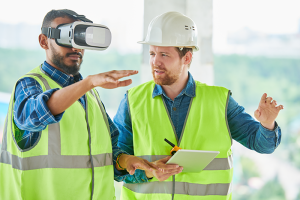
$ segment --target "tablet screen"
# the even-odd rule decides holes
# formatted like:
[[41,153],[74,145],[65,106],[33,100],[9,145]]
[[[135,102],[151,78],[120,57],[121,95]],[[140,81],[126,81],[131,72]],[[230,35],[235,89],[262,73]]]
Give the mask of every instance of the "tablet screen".
[[183,171],[181,172],[196,173],[201,172],[219,153],[219,151],[210,151],[194,150],[190,150],[180,149],[171,157],[167,163],[168,164],[178,164],[178,165],[183,167]]

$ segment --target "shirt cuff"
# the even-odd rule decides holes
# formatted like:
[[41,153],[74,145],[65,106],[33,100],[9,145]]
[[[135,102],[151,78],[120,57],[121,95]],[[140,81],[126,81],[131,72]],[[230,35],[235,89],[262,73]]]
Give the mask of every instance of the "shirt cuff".
[[276,121],[275,120],[275,125],[273,130],[271,130],[265,127],[260,123],[260,129],[263,134],[266,133],[266,135],[264,136],[266,136],[271,133],[272,134],[274,134],[274,132],[278,132],[278,127],[279,127]]
[[128,154],[128,153],[124,151],[119,148],[115,149],[113,149],[113,159],[114,175],[114,179],[117,181],[122,181],[127,177],[125,176],[130,174],[126,171],[128,170],[118,170],[116,167],[116,160],[119,154]]
[[263,126],[260,123],[260,128],[259,128],[262,135],[264,135],[264,137],[269,138],[276,138],[276,142],[275,146],[277,147],[279,142],[278,139],[280,135],[280,128],[275,120],[275,126],[273,130],[268,129]]
[[135,176],[137,183],[140,183],[149,182],[149,179],[148,179],[144,170],[140,170],[138,168],[135,172],[134,176]]

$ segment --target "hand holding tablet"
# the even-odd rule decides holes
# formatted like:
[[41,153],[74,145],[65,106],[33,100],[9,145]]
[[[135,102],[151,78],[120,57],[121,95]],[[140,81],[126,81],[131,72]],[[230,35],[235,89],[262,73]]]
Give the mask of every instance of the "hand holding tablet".
[[182,172],[194,173],[198,173],[202,171],[219,153],[219,151],[210,151],[194,150],[190,150],[180,149],[170,158],[166,164],[178,164],[178,165],[183,167],[183,171]]

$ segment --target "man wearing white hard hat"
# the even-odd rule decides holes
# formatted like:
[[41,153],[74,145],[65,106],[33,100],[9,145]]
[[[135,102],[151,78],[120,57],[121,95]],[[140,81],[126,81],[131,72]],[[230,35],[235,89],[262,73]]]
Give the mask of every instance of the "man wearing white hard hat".
[[[276,101],[264,93],[254,114],[258,121],[252,118],[231,96],[231,91],[223,87],[209,86],[193,79],[192,75],[188,70],[192,60],[193,52],[198,52],[197,29],[195,24],[189,17],[177,12],[168,12],[154,18],[149,25],[146,39],[140,43],[150,45],[149,51],[150,57],[149,63],[152,70],[153,80],[130,89],[121,102],[114,121],[120,131],[118,146],[130,154],[149,160],[165,170],[153,172],[138,170],[132,175],[125,176],[121,197],[122,200],[147,199],[163,200],[170,199],[182,200],[187,199],[223,200],[232,199],[232,183],[233,169],[231,145],[233,139],[250,149],[262,153],[272,153],[281,142],[281,131],[275,120],[279,112],[284,107],[281,105],[277,106]],[[164,137],[182,149],[216,151],[220,152],[214,160],[200,173],[182,173],[182,167],[175,165],[165,165],[170,158],[169,154],[170,146],[165,142]]]

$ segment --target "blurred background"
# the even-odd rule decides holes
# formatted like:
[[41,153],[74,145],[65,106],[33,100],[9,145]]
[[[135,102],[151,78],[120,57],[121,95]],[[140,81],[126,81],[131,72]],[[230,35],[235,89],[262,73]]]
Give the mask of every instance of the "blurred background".
[[[97,88],[111,118],[113,118],[121,100],[128,89],[151,79],[147,56],[147,47],[136,43],[144,39],[144,32],[153,16],[169,11],[186,9],[185,14],[197,22],[202,20],[202,25],[198,26],[198,31],[201,36],[201,51],[194,54],[195,58],[191,66],[191,72],[195,78],[210,85],[224,86],[232,91],[234,99],[248,111],[252,116],[264,91],[285,107],[276,119],[282,131],[282,142],[272,155],[262,155],[247,149],[235,141],[233,145],[234,165],[233,200],[300,200],[300,71],[300,0],[196,0],[203,3],[200,7],[195,6],[192,0],[181,1],[181,5],[176,5],[168,1],[167,6],[160,6],[157,1],[142,0],[80,1],[64,1],[52,0],[50,4],[46,6],[35,0],[20,1],[5,1],[0,8],[0,144],[2,140],[2,132],[11,92],[18,78],[40,64],[45,60],[45,52],[39,47],[38,38],[42,21],[46,13],[52,9],[60,9],[67,8],[84,15],[96,23],[104,24],[110,28],[113,37],[111,45],[107,50],[102,52],[86,50],[81,68],[81,72],[84,77],[88,75],[118,69],[129,69],[140,70],[139,74],[132,77],[133,81],[132,86],[111,90]],[[116,182],[116,195],[119,200],[121,184]]]

